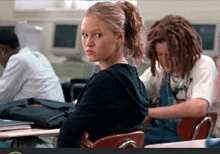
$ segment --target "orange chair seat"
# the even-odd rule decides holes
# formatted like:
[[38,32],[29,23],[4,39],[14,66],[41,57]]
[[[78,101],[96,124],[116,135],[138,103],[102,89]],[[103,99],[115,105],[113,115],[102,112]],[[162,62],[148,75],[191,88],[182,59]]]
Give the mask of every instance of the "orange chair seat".
[[[122,134],[119,134],[105,137],[98,140],[94,143],[92,148],[119,148],[119,147],[124,145],[122,144],[130,143],[132,143],[127,146],[126,146],[127,148],[132,147],[134,148],[136,146],[137,148],[141,148],[143,147],[144,139],[144,133],[141,131],[136,131],[134,132]],[[134,146],[132,146],[131,144],[135,144],[136,145]]]
[[[207,113],[205,116],[201,117],[190,117],[182,118],[179,122],[177,129],[178,136],[183,140],[201,139],[204,139],[208,137],[209,135],[209,131],[211,131],[212,132],[215,125],[217,117],[217,113],[213,112],[209,112],[211,113]],[[193,138],[194,132],[195,134],[195,129],[202,120],[205,120],[203,119],[208,117],[211,118],[213,123],[213,128],[211,128],[211,125],[210,121],[204,121],[199,130],[198,133],[195,138]],[[211,130],[209,129],[213,129]]]

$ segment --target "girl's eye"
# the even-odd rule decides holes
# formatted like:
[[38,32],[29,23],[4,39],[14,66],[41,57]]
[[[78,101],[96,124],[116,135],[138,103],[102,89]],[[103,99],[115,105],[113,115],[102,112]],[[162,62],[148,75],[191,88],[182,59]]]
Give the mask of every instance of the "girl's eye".
[[97,33],[96,36],[97,37],[102,37],[102,34]]
[[80,34],[84,37],[86,37],[88,35],[84,33]]

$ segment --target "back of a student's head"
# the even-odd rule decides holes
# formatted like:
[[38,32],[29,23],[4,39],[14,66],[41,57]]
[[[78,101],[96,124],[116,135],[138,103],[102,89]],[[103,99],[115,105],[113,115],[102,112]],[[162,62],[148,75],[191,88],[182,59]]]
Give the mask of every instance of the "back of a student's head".
[[14,49],[20,46],[18,38],[16,34],[11,30],[0,30],[0,44],[2,45],[6,45],[13,49]]

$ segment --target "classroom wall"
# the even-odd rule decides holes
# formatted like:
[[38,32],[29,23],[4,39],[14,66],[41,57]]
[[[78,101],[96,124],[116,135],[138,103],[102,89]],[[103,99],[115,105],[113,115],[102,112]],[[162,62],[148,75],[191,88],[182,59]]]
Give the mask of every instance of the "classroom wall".
[[188,19],[189,20],[220,20],[219,16],[220,14],[220,1],[214,0],[205,0],[201,1],[197,0],[169,0],[137,0],[137,5],[140,9],[142,13],[142,14],[146,20],[156,20],[162,18],[166,15],[171,14],[180,15]]
[[13,17],[14,4],[14,1],[12,0],[6,0],[8,1],[4,0],[1,0],[0,3],[0,20],[5,20],[3,19],[7,20],[11,20],[15,19]]
[[[174,1],[148,0],[137,0],[137,5],[140,9],[148,28],[154,21],[164,17],[165,15],[172,14],[178,14],[183,16],[191,21],[208,20],[214,21],[219,21],[220,11],[220,1],[205,1],[207,0],[201,1],[195,0],[187,1],[189,0],[182,1],[172,0]],[[77,20],[81,22],[84,11],[82,10],[76,10],[72,9],[64,10],[63,7],[62,0],[53,1],[48,4],[55,9],[47,10],[17,10],[13,12],[14,20],[28,20],[29,24],[33,24],[44,27],[44,31],[42,39],[43,44],[41,45],[40,49],[53,63],[53,57],[49,50],[50,46],[47,44],[51,44],[51,38],[53,22],[56,21],[62,21],[60,20],[67,21],[72,21]]]

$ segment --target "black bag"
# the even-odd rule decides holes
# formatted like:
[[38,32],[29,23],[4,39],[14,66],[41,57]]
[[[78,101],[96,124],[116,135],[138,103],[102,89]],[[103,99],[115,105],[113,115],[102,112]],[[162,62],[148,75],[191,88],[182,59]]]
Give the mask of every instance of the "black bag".
[[4,104],[0,104],[0,118],[4,119],[8,119],[24,121],[29,121],[34,122],[33,126],[31,127],[44,128],[60,128],[63,124],[64,122],[70,115],[74,110],[76,105],[72,104],[49,100],[36,98],[29,98],[27,99],[23,99],[15,101],[12,101]]

